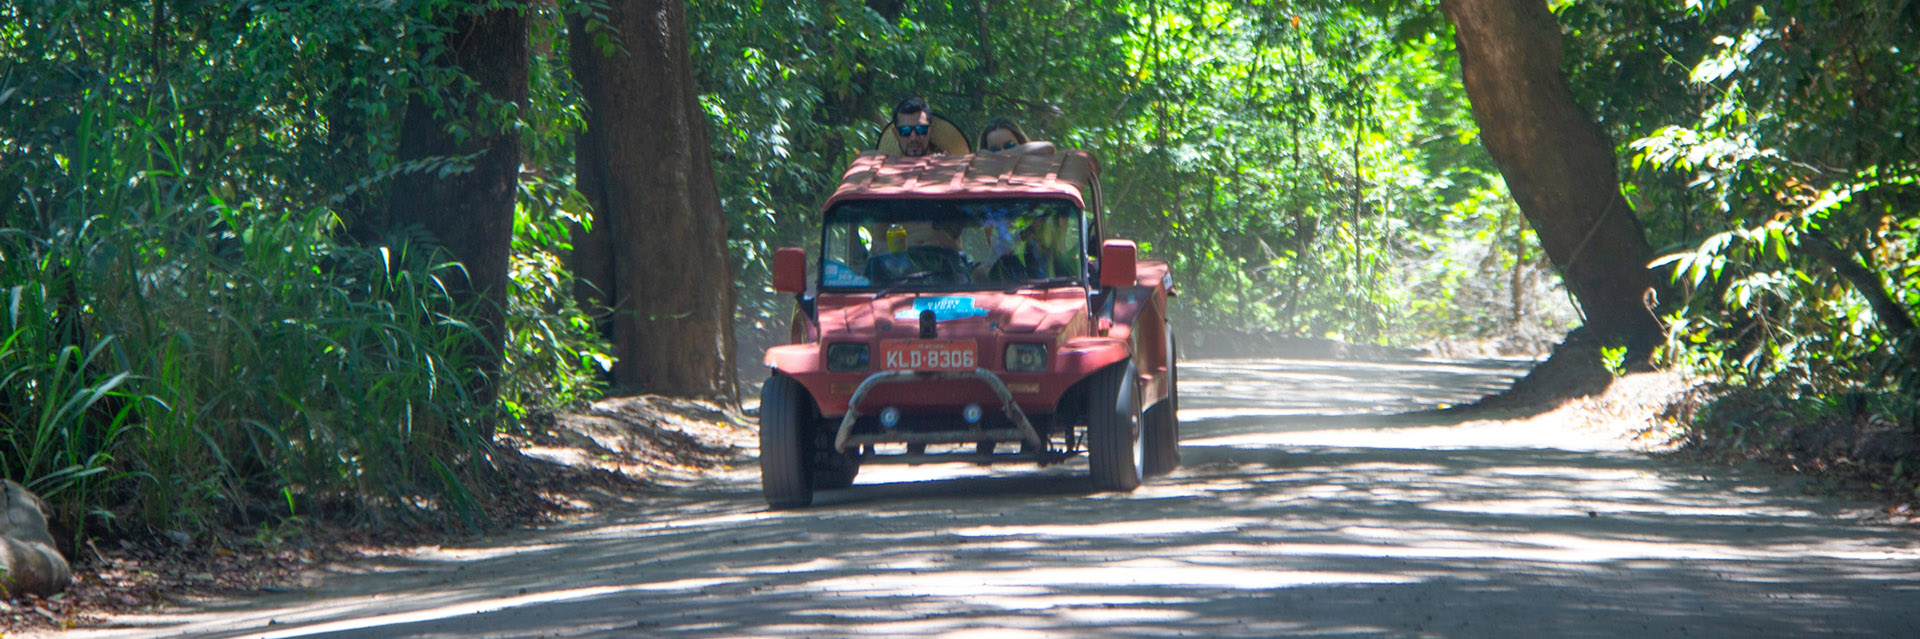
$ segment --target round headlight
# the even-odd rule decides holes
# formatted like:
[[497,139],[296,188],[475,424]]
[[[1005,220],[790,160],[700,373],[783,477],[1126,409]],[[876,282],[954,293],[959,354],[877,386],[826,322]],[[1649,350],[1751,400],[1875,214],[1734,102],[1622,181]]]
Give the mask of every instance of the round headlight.
[[839,343],[829,345],[827,351],[827,363],[829,371],[844,371],[865,370],[868,366],[869,352],[866,344],[858,343]]
[[1046,363],[1046,349],[1044,344],[1018,343],[1008,345],[1006,352],[1005,363],[1007,370],[1028,372],[1044,370]]

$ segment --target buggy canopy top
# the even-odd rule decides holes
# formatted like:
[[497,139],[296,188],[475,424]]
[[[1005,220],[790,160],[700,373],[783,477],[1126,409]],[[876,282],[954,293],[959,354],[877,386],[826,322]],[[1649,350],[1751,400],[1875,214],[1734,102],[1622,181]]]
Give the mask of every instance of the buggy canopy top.
[[861,153],[850,165],[837,189],[822,207],[827,210],[846,200],[913,198],[941,198],[1046,197],[1065,198],[1084,209],[1098,211],[1098,163],[1090,153],[1077,149],[1054,151],[1051,146],[1039,142],[1023,153],[907,157],[874,152]]

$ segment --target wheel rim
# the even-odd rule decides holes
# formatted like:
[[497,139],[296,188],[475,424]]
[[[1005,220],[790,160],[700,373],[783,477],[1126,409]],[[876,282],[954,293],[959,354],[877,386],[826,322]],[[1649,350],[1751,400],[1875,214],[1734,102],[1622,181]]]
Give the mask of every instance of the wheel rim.
[[1145,422],[1140,410],[1139,388],[1136,383],[1132,404],[1129,408],[1129,430],[1131,434],[1132,461],[1133,473],[1136,478],[1144,478],[1145,460]]
[[1136,477],[1144,477],[1145,443],[1143,420],[1140,413],[1136,410],[1131,412],[1131,418],[1132,426],[1130,430],[1132,434],[1132,460],[1133,472]]

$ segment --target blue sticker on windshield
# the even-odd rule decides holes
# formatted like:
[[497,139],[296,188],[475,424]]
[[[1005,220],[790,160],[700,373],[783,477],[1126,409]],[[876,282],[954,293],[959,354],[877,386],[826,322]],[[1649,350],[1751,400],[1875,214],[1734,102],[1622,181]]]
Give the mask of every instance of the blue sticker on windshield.
[[904,309],[896,313],[895,321],[918,321],[921,311],[933,311],[936,322],[988,315],[987,309],[975,307],[972,297],[924,297],[915,299],[912,309]]
[[865,286],[870,284],[869,279],[856,273],[839,261],[828,259],[824,265],[825,277],[828,286]]

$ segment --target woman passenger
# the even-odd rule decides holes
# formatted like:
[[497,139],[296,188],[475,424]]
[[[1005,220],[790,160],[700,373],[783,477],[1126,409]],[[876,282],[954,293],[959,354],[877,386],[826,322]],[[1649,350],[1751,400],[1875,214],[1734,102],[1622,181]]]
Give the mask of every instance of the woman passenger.
[[982,131],[979,140],[978,148],[980,152],[1003,152],[1030,141],[1027,135],[1012,120],[1005,118],[994,118]]

